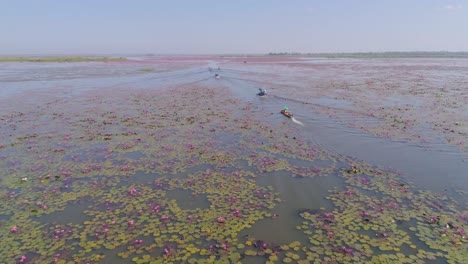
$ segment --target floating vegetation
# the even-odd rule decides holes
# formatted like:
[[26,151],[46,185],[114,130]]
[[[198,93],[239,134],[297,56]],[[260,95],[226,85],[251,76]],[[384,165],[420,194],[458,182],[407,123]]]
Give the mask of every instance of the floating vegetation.
[[142,68],[140,69],[139,70],[139,71],[144,72],[154,72],[155,69],[153,68]]
[[[168,91],[112,91],[112,95],[90,94],[82,99],[69,99],[49,105],[47,110],[24,109],[21,113],[6,113],[1,117],[9,120],[0,137],[0,165],[2,169],[0,195],[3,201],[0,206],[0,254],[4,263],[100,263],[113,254],[120,262],[139,263],[238,263],[247,258],[255,258],[270,263],[373,263],[422,263],[436,260],[451,263],[461,263],[468,258],[466,225],[468,221],[466,209],[450,197],[421,190],[400,181],[399,174],[341,157],[336,157],[301,139],[289,127],[273,128],[250,117],[251,108],[219,91],[219,87],[177,87]],[[298,240],[280,244],[256,236],[241,237],[239,232],[248,230],[265,217],[274,222],[279,216],[274,210],[283,198],[273,187],[259,185],[256,180],[272,172],[285,172],[283,177],[340,177],[346,184],[344,188],[332,189],[326,198],[332,203],[328,208],[305,208],[298,211],[303,224],[297,226]],[[201,199],[195,207],[187,206],[187,199]],[[80,211],[73,220],[65,221],[72,210]],[[281,217],[298,217],[281,213]]]

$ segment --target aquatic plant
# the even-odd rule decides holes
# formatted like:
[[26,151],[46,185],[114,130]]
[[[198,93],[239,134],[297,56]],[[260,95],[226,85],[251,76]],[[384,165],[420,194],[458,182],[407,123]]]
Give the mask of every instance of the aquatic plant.
[[[58,102],[43,110],[49,115],[41,115],[33,111],[9,116],[18,125],[14,139],[0,147],[0,165],[6,169],[1,178],[0,196],[5,202],[0,205],[0,221],[5,228],[0,231],[0,254],[10,263],[49,263],[99,263],[108,253],[135,263],[187,263],[241,262],[244,257],[258,258],[270,263],[318,261],[323,262],[355,262],[390,261],[405,263],[443,259],[450,263],[461,263],[466,257],[466,235],[467,213],[451,198],[418,189],[402,181],[398,173],[328,153],[305,141],[291,129],[272,127],[247,115],[253,108],[220,92],[215,87],[186,87],[163,92],[148,91],[118,92],[112,96],[92,96],[75,101]],[[270,172],[284,172],[283,177],[338,177],[344,181],[344,188],[331,190],[326,198],[332,203],[325,208],[301,211],[302,224],[297,227],[301,241],[279,244],[261,237],[243,239],[239,234],[265,219],[277,221],[278,215],[274,208],[283,200],[275,188],[259,185],[257,181]],[[191,202],[194,197],[203,197],[208,205],[187,210],[181,205]],[[191,197],[173,199],[167,194],[181,190],[189,192]],[[127,98],[125,110],[120,108],[123,97]],[[24,122],[29,119],[40,121],[40,125]],[[76,208],[81,208],[78,216],[72,214]],[[338,163],[348,166],[341,169]]]

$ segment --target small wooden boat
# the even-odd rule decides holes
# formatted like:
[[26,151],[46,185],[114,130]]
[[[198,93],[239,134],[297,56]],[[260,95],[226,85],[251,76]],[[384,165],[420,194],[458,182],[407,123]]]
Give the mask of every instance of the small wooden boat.
[[289,118],[292,118],[293,114],[289,112],[284,109],[280,111],[282,112],[281,113],[285,116]]
[[260,92],[256,94],[259,96],[266,96],[267,95],[266,90],[267,89],[259,88],[259,90]]

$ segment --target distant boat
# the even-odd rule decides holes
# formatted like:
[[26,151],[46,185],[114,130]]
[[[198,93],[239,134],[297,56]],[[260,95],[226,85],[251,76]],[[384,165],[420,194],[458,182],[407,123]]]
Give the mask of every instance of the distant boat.
[[256,94],[258,95],[261,96],[266,96],[267,94],[267,93],[266,89],[262,88],[259,88],[260,92]]

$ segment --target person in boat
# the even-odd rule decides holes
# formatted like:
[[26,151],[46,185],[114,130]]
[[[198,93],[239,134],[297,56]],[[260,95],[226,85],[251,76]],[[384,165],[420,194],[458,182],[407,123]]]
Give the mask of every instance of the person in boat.
[[259,94],[260,96],[267,95],[267,92],[265,88],[259,88],[260,92]]
[[283,110],[283,112],[284,114],[289,116],[290,115],[291,115],[289,111],[288,112],[288,108],[286,105]]

